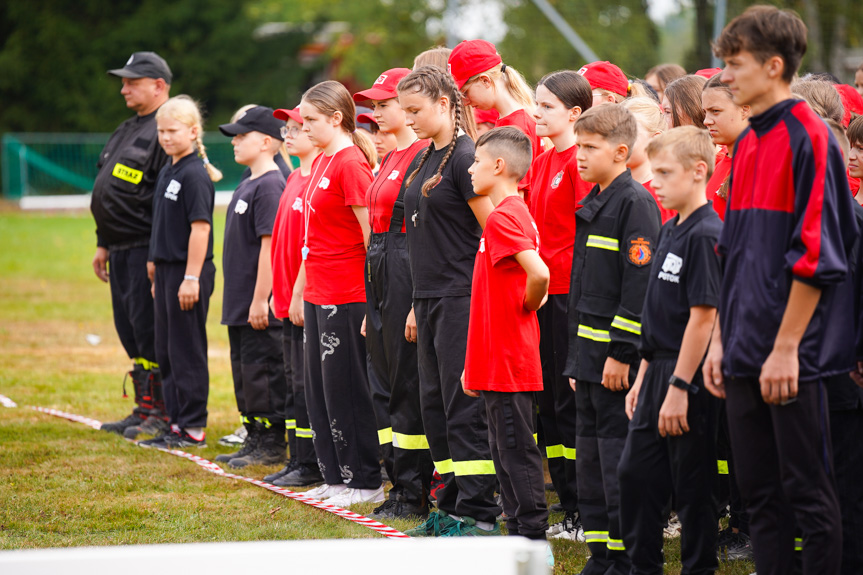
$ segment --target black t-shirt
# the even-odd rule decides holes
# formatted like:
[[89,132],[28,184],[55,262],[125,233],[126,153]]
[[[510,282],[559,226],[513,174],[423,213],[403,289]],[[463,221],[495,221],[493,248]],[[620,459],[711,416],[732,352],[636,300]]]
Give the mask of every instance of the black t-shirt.
[[718,307],[722,277],[719,257],[715,249],[723,225],[710,202],[695,211],[683,223],[677,225],[680,216],[676,216],[663,225],[651,270],[642,313],[642,333],[640,349],[642,355],[649,361],[656,352],[679,352],[685,329],[690,317],[690,308],[696,306]]
[[132,243],[145,245],[149,239],[152,225],[152,209],[154,189],[158,175],[163,166],[170,161],[158,143],[154,112],[145,116],[135,116],[122,123],[111,136],[102,151],[97,164],[98,172],[94,184],[91,200],[91,208],[97,227],[97,242],[100,247],[110,247]]
[[201,159],[193,152],[173,164],[169,163],[160,172],[155,190],[153,208],[153,225],[150,243],[150,251],[149,260],[158,263],[186,263],[188,256],[188,245],[192,222],[205,221],[211,224],[206,259],[211,260],[213,256],[213,232],[212,227],[215,190]]
[[[276,215],[286,180],[279,170],[273,170],[253,179],[242,180],[235,191],[227,209],[223,250],[223,265],[224,281],[222,325],[243,326],[248,325],[248,312],[253,299],[257,276],[262,236],[272,235]],[[270,325],[282,325],[270,312]]]
[[[444,168],[441,181],[429,191],[429,197],[422,196],[421,188],[424,181],[433,176],[447,151],[446,147],[432,153],[406,191],[405,198],[405,213],[407,240],[413,284],[413,298],[421,298],[470,295],[474,263],[482,231],[467,201],[476,197],[468,170],[474,161],[475,149],[473,142],[467,135],[459,137],[452,155]],[[406,173],[411,174],[423,156],[419,153]]]
[[[281,153],[276,153],[274,157],[274,162],[275,162],[284,178],[287,179],[293,171],[284,158]],[[251,168],[247,167],[241,175],[241,181],[245,180],[251,177]]]

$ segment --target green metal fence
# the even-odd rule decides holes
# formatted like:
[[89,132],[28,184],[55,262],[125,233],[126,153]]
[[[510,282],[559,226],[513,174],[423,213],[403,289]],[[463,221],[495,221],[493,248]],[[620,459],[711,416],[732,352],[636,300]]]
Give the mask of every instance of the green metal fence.
[[[90,193],[97,173],[96,166],[99,155],[110,134],[8,133],[2,136],[2,192],[5,199],[19,199],[25,196],[76,195]],[[210,160],[224,173],[224,179],[218,183],[219,190],[233,190],[238,183],[244,167],[234,163],[232,146],[229,139],[219,134],[214,133],[205,135],[204,140]]]

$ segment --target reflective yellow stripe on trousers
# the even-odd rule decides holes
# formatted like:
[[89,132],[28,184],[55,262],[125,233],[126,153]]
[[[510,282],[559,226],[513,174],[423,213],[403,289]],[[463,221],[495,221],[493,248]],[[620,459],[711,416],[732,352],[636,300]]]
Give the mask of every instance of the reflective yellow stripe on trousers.
[[313,437],[312,428],[304,428],[296,427],[296,437],[299,438],[312,439]]
[[379,429],[378,432],[379,444],[384,445],[390,443],[392,443],[393,439],[393,432],[391,427],[383,429]]
[[607,543],[608,539],[608,531],[585,531],[585,543]]
[[453,473],[457,476],[484,475],[495,475],[494,464],[492,460],[481,460],[455,461],[448,459],[449,460],[437,461],[434,462],[435,467],[439,474]]
[[576,448],[568,448],[561,444],[556,444],[558,445],[546,446],[547,457],[550,458],[563,457],[570,460],[576,460]]
[[609,538],[607,541],[607,546],[609,550],[616,551],[625,551],[625,547],[622,540],[617,540]]
[[428,441],[425,435],[414,435],[404,434],[396,432],[392,432],[391,440],[394,447],[406,450],[418,450],[429,449]]

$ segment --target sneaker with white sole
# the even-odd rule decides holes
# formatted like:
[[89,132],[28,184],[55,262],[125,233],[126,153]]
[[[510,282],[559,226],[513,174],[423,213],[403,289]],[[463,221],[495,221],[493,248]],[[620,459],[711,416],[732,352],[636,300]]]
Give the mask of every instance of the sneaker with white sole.
[[244,445],[248,432],[244,426],[242,426],[232,433],[219,439],[218,444],[228,447]]
[[304,492],[304,495],[321,501],[339,494],[347,489],[347,486],[343,484],[335,484],[331,485],[326,483]]
[[339,507],[349,507],[353,505],[364,503],[381,503],[384,499],[384,490],[382,485],[376,489],[365,489],[347,488],[339,494],[333,496],[325,500],[327,504]]
[[566,512],[563,521],[554,524],[549,527],[546,533],[548,537],[555,539],[562,539],[574,541],[585,542],[585,536],[579,514],[576,510],[575,512]]

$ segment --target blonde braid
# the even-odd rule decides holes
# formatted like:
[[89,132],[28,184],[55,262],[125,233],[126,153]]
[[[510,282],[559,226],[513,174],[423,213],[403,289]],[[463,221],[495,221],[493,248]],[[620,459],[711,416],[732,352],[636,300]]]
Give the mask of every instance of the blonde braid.
[[199,129],[198,134],[196,137],[196,145],[198,149],[198,154],[203,160],[206,170],[212,182],[219,182],[223,177],[223,173],[213,165],[208,158],[201,134],[202,130]]

